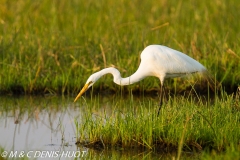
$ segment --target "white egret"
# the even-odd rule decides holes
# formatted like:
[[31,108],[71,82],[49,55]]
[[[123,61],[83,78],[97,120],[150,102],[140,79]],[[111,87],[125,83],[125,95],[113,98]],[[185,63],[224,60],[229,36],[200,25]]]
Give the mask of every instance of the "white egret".
[[179,77],[198,72],[203,72],[207,69],[201,64],[192,58],[183,53],[165,46],[159,45],[150,45],[143,50],[141,54],[141,61],[139,67],[135,73],[128,77],[122,78],[120,73],[117,69],[112,67],[103,69],[91,75],[88,79],[86,83],[73,102],[76,102],[78,98],[82,96],[82,94],[90,88],[98,79],[104,75],[109,73],[113,75],[113,79],[116,84],[121,85],[129,85],[137,82],[143,79],[148,76],[154,76],[159,78],[161,83],[160,86],[160,99],[158,113],[158,115],[162,105],[163,93],[163,87],[165,78],[170,78]]

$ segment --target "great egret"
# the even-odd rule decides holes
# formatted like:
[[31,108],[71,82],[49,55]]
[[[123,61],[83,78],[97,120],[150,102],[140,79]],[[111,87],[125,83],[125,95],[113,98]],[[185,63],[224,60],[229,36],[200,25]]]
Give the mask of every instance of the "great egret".
[[103,69],[91,75],[82,89],[77,96],[74,101],[75,102],[81,97],[83,93],[89,89],[98,79],[104,75],[109,73],[113,75],[113,79],[116,84],[121,85],[129,85],[137,82],[143,79],[148,76],[154,76],[159,78],[161,83],[160,92],[160,99],[158,113],[158,115],[162,105],[164,79],[184,76],[190,74],[198,72],[203,72],[207,69],[201,64],[195,60],[183,53],[165,46],[159,45],[150,45],[143,50],[141,54],[141,62],[136,72],[130,76],[126,78],[122,78],[120,73],[117,69],[112,67]]

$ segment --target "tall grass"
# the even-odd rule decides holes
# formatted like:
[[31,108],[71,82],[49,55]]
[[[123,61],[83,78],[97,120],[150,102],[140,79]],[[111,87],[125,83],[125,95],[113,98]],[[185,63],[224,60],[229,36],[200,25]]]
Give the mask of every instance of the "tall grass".
[[157,111],[158,107],[155,101],[157,100],[138,101],[131,99],[132,98],[116,101],[110,112],[108,107],[102,106],[98,103],[98,99],[83,102],[88,109],[84,113],[81,124],[78,124],[79,132],[79,143],[83,144],[89,147],[116,148],[114,147],[127,148],[136,147],[165,152],[175,150],[179,153],[183,150],[188,151],[202,151],[203,149],[207,150],[224,151],[228,146],[235,145],[239,145],[240,136],[239,123],[239,119],[240,115],[239,110],[239,104],[235,104],[236,100],[234,96],[223,94],[221,98],[216,98],[213,104],[199,98],[190,97],[186,100],[184,97],[172,98],[166,103],[162,109],[159,117],[157,117]]
[[[3,93],[34,93],[38,92],[63,93],[68,93],[77,92],[85,82],[88,76],[92,73],[108,66],[115,66],[122,72],[122,76],[127,76],[133,73],[137,68],[140,60],[139,55],[144,48],[150,44],[162,44],[181,51],[191,56],[205,65],[217,80],[225,85],[227,89],[233,88],[239,84],[240,79],[239,75],[240,67],[239,63],[240,58],[239,51],[239,25],[238,21],[240,14],[240,7],[238,1],[234,0],[230,2],[226,0],[220,1],[216,0],[210,1],[193,1],[189,0],[185,1],[166,0],[160,1],[155,0],[151,1],[140,1],[136,0],[130,1],[125,0],[119,1],[102,0],[96,1],[73,1],[63,0],[59,1],[55,0],[49,1],[45,0],[39,1],[24,0],[12,1],[0,0],[0,91]],[[158,79],[147,78],[143,83],[133,85],[132,89],[139,90],[144,83],[144,90],[158,87],[159,83]],[[110,75],[95,85],[97,89],[106,88],[111,88],[116,90],[117,87],[112,83]],[[181,82],[182,86],[187,85],[180,80],[176,80]],[[169,84],[175,83],[173,81],[169,81]],[[172,89],[173,85],[167,85]],[[104,80],[109,83],[103,83]]]

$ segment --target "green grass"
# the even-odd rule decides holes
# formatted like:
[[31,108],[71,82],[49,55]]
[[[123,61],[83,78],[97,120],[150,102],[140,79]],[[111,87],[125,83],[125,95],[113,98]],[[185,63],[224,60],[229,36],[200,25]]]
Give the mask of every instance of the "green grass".
[[[128,76],[135,72],[140,62],[139,55],[146,46],[152,44],[162,44],[183,52],[197,60],[205,66],[216,80],[222,84],[224,90],[236,91],[240,81],[240,34],[239,29],[240,3],[236,0],[222,0],[202,1],[182,0],[178,1],[172,0],[154,0],[150,1],[128,0],[117,1],[107,0],[90,1],[46,0],[36,1],[28,0],[22,0],[14,1],[0,0],[0,94],[10,93],[15,94],[30,94],[41,93],[68,94],[77,93],[91,74],[105,67],[114,66],[120,70],[123,77]],[[194,100],[188,95],[183,98],[175,98],[171,96],[169,101],[163,108],[160,116],[156,118],[157,108],[156,100],[137,100],[130,95],[122,100],[114,100],[110,114],[108,110],[98,111],[101,106],[98,99],[92,99],[83,103],[89,107],[84,116],[84,123],[76,123],[79,128],[80,141],[108,147],[118,147],[122,148],[135,146],[155,150],[155,147],[178,150],[177,158],[181,157],[181,150],[187,151],[209,149],[217,153],[224,151],[233,155],[239,150],[239,134],[239,101],[232,95],[226,95],[223,90],[220,98],[215,98],[213,102],[207,104],[209,97],[205,97],[207,101],[199,100]],[[94,85],[94,91],[113,90],[120,94],[125,90],[141,92],[154,90],[159,88],[159,80],[155,78],[147,78],[141,82],[127,87],[119,87],[113,83],[111,76],[107,76]],[[182,92],[189,87],[191,91],[193,85],[200,86],[200,90],[208,90],[201,82],[194,79],[176,79],[166,81],[166,85],[171,91]],[[221,157],[223,155],[216,155],[216,159]]]
[[[68,94],[78,92],[85,82],[89,75],[105,67],[114,66],[118,68],[121,72],[123,77],[130,75],[137,69],[139,62],[139,55],[146,46],[152,44],[162,44],[181,51],[189,55],[199,61],[206,66],[212,75],[227,89],[234,90],[239,85],[240,77],[240,70],[239,25],[238,20],[240,16],[240,6],[237,0],[229,1],[225,0],[221,1],[216,0],[210,1],[177,1],[173,0],[167,1],[140,1],[136,0],[130,1],[125,0],[119,1],[102,0],[96,1],[73,1],[63,0],[59,1],[55,0],[51,1],[45,0],[40,1],[24,0],[12,1],[0,0],[0,93],[49,93]],[[144,88],[139,84],[133,85],[131,89],[140,90],[138,89],[150,90],[159,86],[159,80],[156,78],[149,78],[140,83]],[[96,89],[106,88],[117,90],[111,76],[107,76],[107,77],[94,85]],[[172,80],[167,82],[170,89],[174,89],[174,84],[178,84],[177,88],[183,88],[189,84],[181,80]]]
[[157,117],[157,111],[158,107],[155,99],[143,98],[145,100],[137,100],[135,97],[129,96],[129,98],[123,97],[118,97],[111,102],[111,107],[106,105],[102,106],[101,100],[98,97],[81,101],[81,106],[86,106],[86,111],[82,115],[81,123],[78,123],[78,133],[79,137],[78,142],[88,147],[110,149],[112,148],[119,149],[142,148],[159,152],[165,152],[174,151],[178,153],[177,157],[181,157],[181,151],[199,152],[203,152],[213,151],[221,153],[230,147],[234,147],[239,145],[240,136],[239,123],[240,112],[239,111],[239,100],[236,96],[223,94],[222,92],[221,97],[216,97],[213,102],[207,101],[207,97],[189,96],[188,98],[179,96],[177,97],[171,97],[167,103],[163,107],[159,117]]

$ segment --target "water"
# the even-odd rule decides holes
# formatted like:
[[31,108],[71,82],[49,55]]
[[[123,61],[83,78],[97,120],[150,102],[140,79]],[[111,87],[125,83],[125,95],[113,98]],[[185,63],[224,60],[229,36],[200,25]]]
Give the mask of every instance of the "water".
[[[79,148],[75,145],[76,139],[76,130],[74,121],[81,119],[80,115],[81,111],[81,107],[75,107],[72,102],[71,104],[69,99],[58,97],[1,97],[0,108],[0,131],[1,135],[0,140],[0,145],[4,151],[8,152],[8,155],[14,157],[21,157],[19,153],[24,153],[25,156],[29,151],[28,157],[33,157],[33,156],[41,158],[42,154],[44,158],[48,158],[43,155],[48,153],[56,156],[56,155],[61,153],[63,154],[62,158],[67,158],[71,156],[71,154],[83,154],[87,152],[88,148]],[[52,150],[52,153],[48,152]]]
[[[29,159],[73,159],[91,159],[95,158],[100,159],[125,159],[129,157],[134,157],[134,159],[157,159],[160,157],[167,157],[171,159],[172,156],[176,157],[176,154],[170,154],[164,155],[155,153],[150,150],[132,150],[122,148],[118,150],[95,150],[80,146],[75,145],[78,135],[75,124],[76,122],[81,123],[81,116],[88,106],[85,103],[83,99],[74,104],[73,101],[74,97],[67,97],[45,96],[47,97],[39,96],[22,96],[18,97],[6,96],[4,97],[0,97],[0,138],[1,156],[4,156],[8,158],[21,158],[23,155]],[[109,97],[105,96],[102,98],[96,98],[91,105],[100,105],[98,107],[99,111],[103,110],[111,113],[112,103],[116,97]],[[137,97],[132,98],[137,101]]]

